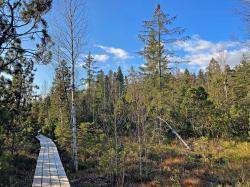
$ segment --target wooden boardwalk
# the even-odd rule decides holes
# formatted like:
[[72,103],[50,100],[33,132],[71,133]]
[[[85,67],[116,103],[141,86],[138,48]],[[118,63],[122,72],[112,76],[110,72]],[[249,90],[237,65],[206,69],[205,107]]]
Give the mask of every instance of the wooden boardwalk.
[[59,187],[70,187],[70,185],[64,169],[58,153],[57,148],[55,144],[51,139],[46,137],[47,136],[40,135],[36,137],[39,139],[41,147],[37,162],[35,173],[33,181],[32,187],[46,187],[50,186]]

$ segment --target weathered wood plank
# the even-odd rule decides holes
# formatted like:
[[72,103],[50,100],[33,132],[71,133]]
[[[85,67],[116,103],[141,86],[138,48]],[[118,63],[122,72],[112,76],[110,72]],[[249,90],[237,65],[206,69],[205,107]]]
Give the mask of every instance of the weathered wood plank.
[[38,140],[39,139],[41,147],[38,158],[34,177],[32,187],[43,187],[47,186],[60,187],[70,187],[70,185],[64,169],[60,158],[58,152],[57,148],[54,142],[50,139],[42,135],[36,136]]

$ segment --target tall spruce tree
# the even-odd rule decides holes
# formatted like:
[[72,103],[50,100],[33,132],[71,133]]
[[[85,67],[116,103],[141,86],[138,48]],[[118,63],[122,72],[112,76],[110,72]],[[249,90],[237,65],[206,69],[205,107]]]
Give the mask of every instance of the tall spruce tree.
[[170,61],[170,57],[174,56],[174,52],[170,50],[170,45],[171,43],[185,39],[179,36],[184,32],[184,29],[177,27],[173,27],[171,26],[176,18],[177,17],[172,17],[161,10],[160,4],[158,4],[153,16],[153,19],[149,21],[144,21],[144,28],[143,32],[139,36],[140,40],[145,43],[144,49],[139,53],[146,58],[146,63],[141,69],[144,74],[153,76],[154,77],[158,77],[158,83],[160,90],[164,87],[163,83],[166,82],[162,79],[167,76],[168,70],[167,66]]
[[85,69],[87,74],[87,78],[85,80],[85,84],[86,86],[89,99],[88,104],[90,114],[91,112],[92,114],[92,119],[94,122],[95,118],[95,83],[94,78],[96,71],[96,67],[94,66],[95,62],[94,58],[91,54],[90,51],[89,53],[85,58],[84,62],[82,66]]
[[[162,117],[164,108],[163,105],[163,98],[162,96],[163,92],[163,88],[166,88],[168,80],[169,74],[169,69],[168,65],[170,62],[170,58],[174,56],[174,53],[171,49],[170,44],[184,39],[186,39],[180,36],[184,33],[184,29],[177,27],[173,27],[172,25],[176,17],[172,17],[161,10],[160,4],[158,4],[155,10],[152,20],[148,21],[144,21],[143,32],[139,35],[139,39],[145,44],[144,49],[139,53],[145,58],[146,62],[141,68],[142,75],[145,77],[146,75],[146,84],[147,86],[145,91],[152,94],[149,96],[154,98],[150,104],[151,110],[154,111],[152,116],[156,119],[157,115]],[[159,124],[159,138],[162,137],[162,121],[156,123]],[[159,143],[163,142],[160,138]]]
[[55,119],[56,117],[55,124],[55,136],[62,147],[67,148],[65,149],[70,150],[71,145],[70,114],[70,96],[69,98],[70,90],[70,70],[67,64],[64,60],[63,60],[58,63],[56,70],[55,77],[52,88],[51,99],[51,109],[50,111],[55,113]]
[[118,97],[118,98],[122,96],[124,94],[125,88],[124,78],[120,65],[117,70],[115,78],[116,94]]

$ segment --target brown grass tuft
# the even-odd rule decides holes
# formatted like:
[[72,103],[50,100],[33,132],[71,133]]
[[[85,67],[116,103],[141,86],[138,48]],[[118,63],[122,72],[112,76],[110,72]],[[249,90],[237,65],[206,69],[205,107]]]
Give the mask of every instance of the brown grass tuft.
[[185,159],[183,158],[175,158],[173,159],[167,159],[163,161],[161,165],[164,167],[165,166],[167,166],[180,165],[185,163]]
[[181,181],[181,185],[184,187],[198,187],[202,185],[200,184],[202,184],[200,179],[196,178],[186,178],[188,179],[184,179]]
[[176,167],[176,166],[180,166],[184,164],[185,164],[185,159],[183,158],[170,158],[172,159],[167,159],[163,161],[160,165],[161,168],[165,171],[167,171],[175,173]]

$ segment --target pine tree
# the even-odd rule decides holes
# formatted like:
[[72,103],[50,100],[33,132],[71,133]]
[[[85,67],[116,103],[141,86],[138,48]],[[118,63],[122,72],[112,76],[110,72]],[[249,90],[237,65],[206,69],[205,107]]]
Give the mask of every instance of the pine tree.
[[39,114],[38,123],[40,124],[41,128],[41,132],[45,134],[53,137],[54,130],[54,126],[52,126],[52,122],[49,110],[51,106],[51,99],[49,95],[45,95],[47,96],[43,96],[43,97],[39,103]]
[[[4,55],[9,50],[22,51],[23,54],[29,62],[32,60],[36,60],[42,63],[48,63],[50,60],[51,54],[49,50],[50,43],[50,37],[47,32],[47,23],[43,16],[50,10],[52,4],[52,0],[42,0],[38,1],[34,0],[28,2],[24,1],[13,0],[15,1],[3,1],[1,7],[3,14],[1,14],[0,21],[1,34],[0,37],[0,56]],[[28,38],[32,39],[30,40],[36,42],[36,49],[24,48],[21,46],[13,46],[12,44],[18,40],[22,41]],[[20,57],[15,55],[11,60],[7,61],[0,60],[0,71],[4,70],[7,66],[16,62],[14,61]]]
[[210,112],[212,107],[212,103],[208,100],[208,94],[203,87],[199,87],[195,88],[196,87],[190,87],[186,92],[186,94],[184,98],[183,97],[183,102],[181,107],[183,108],[183,113],[185,117],[186,126],[184,127],[187,129],[182,129],[183,135],[196,136],[196,137],[210,135],[211,132],[209,131],[211,123],[208,116],[212,114]]
[[[8,50],[5,56],[4,60],[9,64],[5,70],[6,75],[1,75],[1,83],[5,83],[1,87],[3,88],[0,103],[0,113],[4,115],[3,119],[0,121],[0,125],[2,125],[5,132],[6,141],[6,146],[9,146],[9,149],[12,155],[17,154],[20,148],[20,144],[24,141],[25,136],[27,136],[27,132],[29,127],[26,124],[27,117],[30,113],[31,109],[31,103],[33,95],[33,88],[34,72],[33,62],[25,58],[24,55],[23,50],[16,50],[12,48]],[[16,46],[21,49],[21,41],[17,40],[12,46]],[[8,63],[10,61],[13,63]]]

